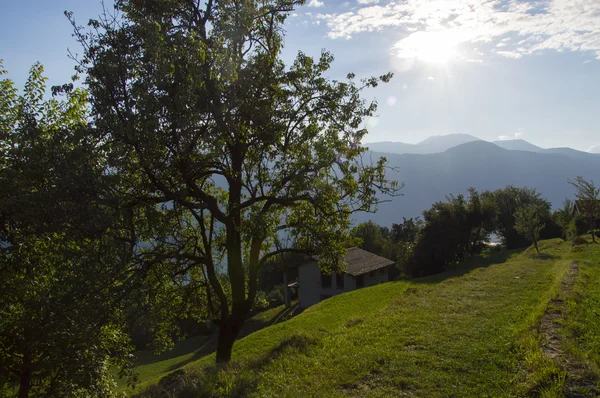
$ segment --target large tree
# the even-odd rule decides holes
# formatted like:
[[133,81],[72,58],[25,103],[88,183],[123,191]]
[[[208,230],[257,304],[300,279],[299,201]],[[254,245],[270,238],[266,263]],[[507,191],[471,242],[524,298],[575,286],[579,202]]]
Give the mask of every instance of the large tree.
[[[176,227],[162,240],[165,250],[178,241],[178,250],[167,250],[168,264],[185,263],[185,270],[206,278],[208,307],[215,309],[214,317],[219,326],[217,362],[229,362],[234,342],[256,298],[258,272],[268,259],[283,252],[311,252],[319,255],[322,268],[339,266],[349,240],[350,215],[357,211],[374,211],[380,192],[393,194],[397,187],[385,180],[385,158],[373,163],[363,163],[361,141],[367,131],[361,127],[365,118],[374,114],[377,105],[360,99],[361,90],[390,80],[391,74],[356,82],[352,73],[342,82],[325,77],[334,57],[325,51],[317,61],[301,52],[287,69],[279,57],[283,43],[283,24],[289,12],[303,1],[289,0],[242,1],[238,0],[140,0],[115,2],[115,13],[89,22],[90,33],[74,24],[76,34],[85,51],[78,68],[86,74],[97,137],[102,138],[111,154],[111,168],[128,178],[131,193],[141,203],[163,204],[162,211],[170,221],[177,215],[185,224],[185,228]],[[160,254],[154,240],[148,243],[155,258]],[[228,290],[223,287],[222,273],[227,275]]]
[[442,272],[454,264],[478,252],[484,242],[488,240],[493,224],[494,208],[487,200],[483,200],[475,189],[470,189],[468,201],[463,195],[454,196],[449,194],[446,201],[434,203],[431,208],[423,212],[424,225],[420,230],[405,267],[406,272],[413,276],[422,276]]
[[576,194],[577,200],[575,204],[579,211],[580,216],[588,221],[589,225],[589,229],[593,241],[595,242],[595,230],[596,224],[600,218],[600,188],[597,188],[592,181],[585,181],[582,176],[578,176],[573,180],[568,181],[576,190]]
[[538,192],[534,189],[530,188],[520,188],[512,186],[509,186],[492,192],[487,191],[482,194],[482,199],[488,201],[495,202],[497,214],[495,222],[495,231],[502,239],[503,243],[507,248],[512,249],[520,248],[529,246],[531,242],[528,238],[518,233],[515,228],[515,212],[522,207],[534,206],[539,209],[543,222],[547,222],[550,218],[550,214],[551,204]]
[[[18,392],[19,397],[38,396],[109,396],[114,387],[111,366],[126,367],[129,358],[127,336],[121,329],[120,303],[126,292],[130,248],[120,240],[119,211],[110,204],[106,179],[103,157],[98,142],[90,140],[86,132],[86,93],[80,90],[68,91],[66,99],[44,100],[46,86],[41,65],[32,66],[23,94],[19,94],[12,81],[4,78],[0,82],[0,226],[0,396],[4,388]],[[0,75],[6,74],[0,63]]]

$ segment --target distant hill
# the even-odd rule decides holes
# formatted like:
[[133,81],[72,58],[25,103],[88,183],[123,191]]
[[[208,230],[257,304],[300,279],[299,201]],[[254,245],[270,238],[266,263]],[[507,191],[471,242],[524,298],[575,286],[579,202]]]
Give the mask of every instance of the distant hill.
[[[495,144],[483,141],[473,141],[450,149],[444,152],[432,154],[397,154],[373,153],[373,158],[386,155],[389,166],[397,170],[388,172],[388,178],[406,183],[403,195],[381,205],[378,212],[371,214],[356,214],[356,222],[372,220],[380,224],[389,226],[405,217],[413,217],[419,215],[436,201],[444,199],[446,195],[466,193],[470,186],[481,190],[502,188],[508,185],[536,188],[557,208],[565,198],[573,198],[573,188],[567,183],[567,179],[580,175],[587,179],[600,180],[600,156],[583,153],[576,156],[551,151],[531,152],[504,149]],[[559,148],[558,152],[574,153]]]
[[368,147],[371,151],[378,152],[402,154],[408,153],[411,154],[427,154],[443,152],[453,147],[466,143],[479,140],[479,138],[466,134],[448,134],[450,135],[432,136],[416,144],[411,144],[399,142],[383,141],[384,142],[365,143],[364,146]]
[[480,141],[480,139],[471,135],[465,134],[449,134],[451,135],[436,136],[432,136],[418,143],[417,146],[423,149],[424,153],[436,153],[443,152],[451,148],[467,143],[475,141]]
[[516,139],[512,140],[506,140],[494,141],[492,142],[502,148],[509,150],[516,150],[534,152],[539,152],[543,151],[543,148],[534,145],[524,140],[520,139]]
[[575,158],[598,158],[597,154],[581,151],[566,147],[562,147],[560,148],[551,148],[543,150],[543,153],[550,153],[559,154]]

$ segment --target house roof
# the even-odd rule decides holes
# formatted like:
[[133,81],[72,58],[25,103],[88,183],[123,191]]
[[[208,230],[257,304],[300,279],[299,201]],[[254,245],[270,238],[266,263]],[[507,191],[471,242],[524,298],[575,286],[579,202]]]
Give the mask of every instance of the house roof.
[[[355,276],[361,275],[390,265],[394,264],[394,261],[388,259],[369,252],[360,248],[354,247],[349,249],[348,249],[344,259],[347,265],[346,273]],[[311,258],[318,261],[318,257],[314,256]]]

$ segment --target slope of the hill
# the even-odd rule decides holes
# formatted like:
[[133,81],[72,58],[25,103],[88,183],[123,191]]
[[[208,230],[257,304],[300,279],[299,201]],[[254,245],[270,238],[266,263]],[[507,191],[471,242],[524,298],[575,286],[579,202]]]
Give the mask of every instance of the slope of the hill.
[[504,149],[511,150],[516,150],[534,152],[541,152],[545,150],[524,140],[520,139],[514,139],[512,140],[505,140],[493,141],[492,143]]
[[392,223],[401,221],[403,217],[413,217],[418,216],[436,201],[444,199],[447,194],[465,194],[470,186],[482,190],[503,188],[508,185],[535,188],[557,208],[567,198],[573,199],[574,189],[566,181],[580,175],[589,180],[600,181],[600,156],[592,155],[581,157],[575,157],[554,153],[539,153],[505,150],[494,144],[483,141],[474,141],[450,149],[442,153],[422,155],[407,154],[403,155],[376,153],[368,154],[374,159],[386,156],[390,170],[387,177],[405,183],[402,196],[394,198],[380,206],[375,214],[356,214],[356,222],[371,220],[388,227]]
[[[444,397],[451,396],[561,396],[568,372],[544,354],[537,327],[552,298],[558,294],[572,262],[573,255],[570,243],[554,240],[541,242],[542,255],[537,255],[530,250],[520,253],[497,253],[473,259],[455,272],[418,280],[388,283],[333,297],[311,308],[289,321],[261,330],[235,343],[232,365],[223,367],[213,367],[214,356],[207,357],[186,367],[147,391],[144,396],[274,396],[390,396]],[[576,256],[589,257],[588,251],[599,252],[598,245],[588,245]]]

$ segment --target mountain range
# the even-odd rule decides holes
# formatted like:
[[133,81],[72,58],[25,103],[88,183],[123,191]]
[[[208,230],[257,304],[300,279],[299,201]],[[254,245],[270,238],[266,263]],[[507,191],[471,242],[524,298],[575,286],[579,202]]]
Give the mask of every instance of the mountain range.
[[[369,143],[363,144],[370,150],[376,152],[402,154],[430,154],[443,152],[451,148],[467,143],[475,141],[484,141],[474,136],[467,134],[450,134],[446,135],[432,136],[416,144],[410,144],[401,142],[387,141]],[[528,142],[522,139],[514,139],[510,140],[504,140],[492,141],[491,143],[508,150],[515,150],[544,153],[559,153],[572,156],[583,156],[591,154],[600,154],[600,145],[594,146],[587,152],[581,151],[566,147],[544,149]]]
[[486,142],[469,135],[456,135],[431,137],[417,144],[382,142],[365,144],[370,150],[370,156],[374,159],[384,155],[387,159],[390,169],[386,177],[406,184],[402,190],[403,195],[395,198],[381,197],[390,201],[380,205],[376,213],[356,214],[355,222],[370,220],[386,226],[402,221],[402,217],[417,217],[437,200],[444,200],[448,194],[465,194],[471,186],[479,190],[492,190],[502,188],[508,185],[535,188],[557,208],[567,198],[574,199],[574,189],[567,181],[581,174],[585,179],[600,182],[600,155],[568,148],[558,148],[544,149],[521,140]]

